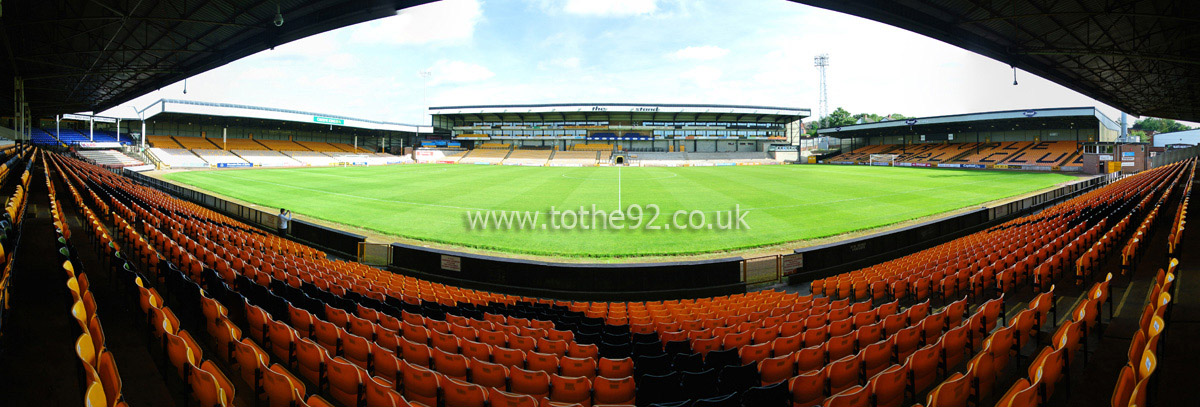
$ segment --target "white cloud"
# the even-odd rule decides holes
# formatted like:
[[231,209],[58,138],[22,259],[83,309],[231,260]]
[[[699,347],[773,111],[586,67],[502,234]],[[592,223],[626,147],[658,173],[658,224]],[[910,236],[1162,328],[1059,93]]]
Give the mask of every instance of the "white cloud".
[[427,69],[433,73],[428,85],[433,86],[445,83],[462,83],[482,81],[493,77],[494,73],[487,68],[477,64],[460,61],[440,60]]
[[719,80],[723,73],[721,69],[709,66],[697,66],[679,74],[680,78],[691,80],[701,87],[709,87]]
[[667,56],[677,59],[702,60],[710,60],[720,58],[728,54],[729,50],[720,47],[708,45],[709,46],[691,46],[672,52]]
[[250,81],[261,80],[272,80],[286,76],[284,70],[274,66],[257,66],[255,67],[249,68],[241,72],[237,79]]
[[563,70],[576,69],[580,67],[580,59],[577,57],[571,57],[567,58],[559,58],[538,62],[538,68],[544,70]]
[[355,29],[351,35],[351,41],[361,43],[416,44],[439,44],[463,42],[472,38],[476,26],[482,19],[482,9],[478,0],[444,0],[429,4],[402,10],[398,15],[377,21],[366,23]]
[[336,53],[324,58],[324,63],[332,68],[339,69],[345,69],[353,67],[358,63],[357,57],[349,53]]
[[598,16],[627,16],[649,14],[655,12],[657,8],[656,0],[567,0],[563,6],[563,10],[571,14],[589,15]]

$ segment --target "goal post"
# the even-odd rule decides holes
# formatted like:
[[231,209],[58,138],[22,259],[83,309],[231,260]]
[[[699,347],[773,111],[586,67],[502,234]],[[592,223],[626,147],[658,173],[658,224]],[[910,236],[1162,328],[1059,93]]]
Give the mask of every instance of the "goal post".
[[870,165],[875,166],[877,165],[882,166],[895,166],[895,161],[898,156],[897,154],[870,154]]

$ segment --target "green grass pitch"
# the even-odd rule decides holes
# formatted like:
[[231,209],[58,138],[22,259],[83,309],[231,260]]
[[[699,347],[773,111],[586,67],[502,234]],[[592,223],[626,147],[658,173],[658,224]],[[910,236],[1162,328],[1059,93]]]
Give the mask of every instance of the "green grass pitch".
[[[165,178],[259,205],[287,208],[298,214],[418,240],[497,251],[552,256],[609,258],[656,255],[683,255],[738,250],[830,236],[915,219],[1049,187],[1073,179],[1070,175],[942,169],[809,165],[665,168],[617,167],[536,167],[426,164],[368,167],[295,168],[181,172],[166,174]],[[618,208],[618,199],[623,208],[635,203],[644,207],[642,227],[631,231],[632,218],[621,222],[627,229],[581,229],[582,221],[573,230],[553,229],[547,213],[552,206],[559,210],[596,207],[607,212]],[[544,229],[483,230],[469,227],[468,210],[538,211]],[[714,229],[671,229],[674,211],[701,211]],[[739,204],[749,229],[721,230],[717,212],[735,209]],[[651,223],[650,203],[659,206],[659,216]],[[606,220],[592,216],[593,226]]]

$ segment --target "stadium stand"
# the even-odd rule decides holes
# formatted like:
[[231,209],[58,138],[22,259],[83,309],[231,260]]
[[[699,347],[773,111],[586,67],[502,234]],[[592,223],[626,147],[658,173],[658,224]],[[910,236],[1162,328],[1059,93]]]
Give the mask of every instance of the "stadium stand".
[[96,142],[118,142],[126,145],[133,144],[133,140],[126,134],[119,134],[115,131],[107,130],[95,130],[93,134]]
[[199,157],[211,165],[232,164],[249,164],[247,161],[228,151],[217,149],[192,149],[191,151]]
[[358,157],[362,157],[361,162],[365,162],[371,165],[402,164],[414,162],[411,156],[397,156],[385,153],[360,153],[356,155],[352,154],[340,156],[345,160],[348,160],[352,162],[359,161]]
[[869,162],[871,154],[897,154],[895,163],[919,164],[1017,165],[1023,167],[1047,167],[1081,165],[1082,159],[1080,143],[1067,141],[1045,142],[1030,142],[1021,142],[916,144],[912,145],[872,145],[857,148],[850,152],[834,156],[826,161],[833,163],[848,164],[864,164]]
[[770,163],[774,163],[774,160],[770,159],[766,152],[734,152],[712,153],[705,153],[687,152],[687,156],[692,165],[705,164],[710,164],[714,165],[721,164],[738,164],[757,163],[761,164]]
[[246,151],[255,150],[270,150],[256,140],[250,139],[228,138],[224,140],[218,139],[209,139],[209,141],[219,147],[220,149],[229,151],[238,150]]
[[111,168],[120,168],[130,166],[137,166],[144,165],[143,161],[138,160],[116,150],[107,149],[103,150],[78,150],[79,156],[101,166]]
[[315,166],[329,166],[341,161],[340,160],[320,152],[312,151],[284,151],[283,153],[295,160],[306,165]]
[[642,166],[679,166],[686,163],[688,156],[686,152],[640,152],[632,154]]
[[343,152],[345,151],[328,143],[322,142],[302,141],[298,141],[297,144],[305,148],[299,149],[294,149],[297,151],[306,151],[310,150],[316,152]]
[[632,155],[636,158],[636,164],[643,166],[680,166],[689,165],[693,166],[724,165],[767,164],[773,164],[777,162],[770,158],[766,152],[733,152],[711,153],[679,152],[640,152]]
[[202,167],[246,163],[256,166],[325,166],[343,163],[353,163],[373,165],[380,165],[412,162],[411,158],[394,156],[386,153],[373,153],[361,148],[356,153],[352,146],[340,143],[308,142],[295,142],[287,140],[273,140],[228,138],[223,142],[217,139],[193,137],[148,136],[151,155],[160,162],[169,167]]
[[293,141],[287,140],[256,139],[256,141],[266,148],[265,149],[280,151],[304,151],[309,150],[302,145]]
[[53,135],[54,134],[39,128],[33,128],[30,133],[30,140],[32,144],[50,146],[63,144]]
[[371,153],[371,151],[361,147],[357,148],[350,144],[345,143],[341,143],[329,142],[328,144],[344,152],[351,153]]
[[59,129],[57,135],[59,140],[66,144],[75,144],[81,142],[87,142],[91,140],[85,133],[71,129]]
[[185,149],[152,147],[147,149],[152,157],[168,167],[188,168],[191,167],[208,167],[209,163],[202,158],[194,154],[189,150]]
[[281,166],[299,166],[303,164],[289,156],[277,151],[263,149],[261,150],[229,150],[233,153],[244,160],[256,166],[266,166],[270,167]]
[[549,162],[549,166],[593,166],[597,165],[599,158],[599,151],[595,150],[589,151],[556,151]]
[[584,144],[575,144],[571,146],[571,150],[578,151],[609,151],[611,152],[615,147],[611,144],[582,143]]
[[[119,142],[123,144],[132,144],[133,140],[123,133],[119,138],[117,132],[106,130],[93,130],[90,138],[87,130],[58,129],[58,139],[67,144],[76,144],[82,142]],[[54,129],[35,129],[35,131],[53,138]],[[44,136],[38,138],[46,141]]]
[[[1041,294],[1030,301],[1027,309],[1011,319],[1008,328],[992,331],[997,315],[967,318],[967,340],[979,354],[970,358],[965,374],[954,374],[928,395],[928,405],[962,405],[969,396],[976,405],[991,392],[998,374],[1013,356],[1021,357],[1021,349],[1048,328],[1053,332],[1051,346],[1035,354],[1028,379],[1018,379],[996,405],[1034,405],[1046,403],[1075,354],[1099,321],[1103,303],[1109,301],[1108,286],[1112,273],[1083,294],[1081,302],[1070,311],[1070,320],[1056,327],[1048,325],[1046,315],[1054,309],[1054,281],[1061,278],[1085,281],[1098,273],[1099,261],[1133,230],[1128,226],[1144,215],[1152,222],[1154,210],[1146,209],[1151,202],[1164,203],[1178,184],[1190,185],[1195,163],[1190,162],[1154,169],[1060,204],[1048,210],[893,261],[813,282],[811,291],[844,300],[885,299],[951,303],[942,313],[952,310],[955,297],[972,298],[975,302],[986,301],[981,308],[986,311],[993,302],[1002,307],[1004,295],[1015,293],[1016,287],[1028,284]],[[945,372],[951,368],[944,342],[926,340],[922,342],[943,354],[940,365]],[[898,340],[895,350],[903,356],[917,357],[919,350]],[[799,405],[838,393],[831,390],[823,394],[811,393]],[[910,383],[910,391],[921,393],[922,385]],[[939,329],[949,334],[957,324],[948,324]],[[884,331],[893,333],[884,318]],[[916,380],[917,370],[907,373]],[[977,251],[982,246],[994,250]],[[999,292],[997,299],[987,299]],[[794,397],[798,386],[792,385]]]
[[146,138],[146,142],[152,147],[176,149],[181,149],[185,147],[175,141],[175,139],[169,136],[147,135]]
[[194,150],[198,149],[207,150],[215,149],[217,150],[221,149],[219,145],[212,143],[209,138],[199,137],[181,137],[177,136],[172,138],[184,148]]
[[552,150],[534,150],[518,149],[512,151],[503,163],[507,165],[526,165],[541,166],[546,165],[550,159],[553,152]]
[[1001,164],[1018,165],[1043,166],[1061,166],[1066,165],[1072,161],[1075,157],[1081,153],[1078,143],[1072,142],[1057,141],[1059,142],[1047,142],[1035,143],[1008,158]]
[[[112,352],[107,348],[99,311],[90,286],[88,274],[78,267],[68,256],[62,264],[62,268],[65,286],[69,289],[73,303],[70,312],[81,332],[75,344],[75,349],[85,380],[85,391],[84,395],[87,405],[98,406],[106,406],[117,405],[122,397],[121,379]],[[67,221],[59,205],[50,173],[46,171],[44,180],[48,188],[52,218],[57,225],[66,225]],[[58,241],[65,245],[61,248],[69,253],[75,250],[66,240],[70,233],[64,228],[58,228]]]
[[479,149],[511,149],[513,145],[504,143],[482,143],[475,148]]
[[117,132],[106,130],[94,130],[90,139],[87,130],[82,131],[71,129],[58,129],[60,137],[55,137],[55,129],[34,128],[29,130],[31,135],[30,141],[34,144],[42,145],[75,144],[82,142],[119,142],[122,144],[133,144],[133,140],[126,134],[120,134],[118,138]]
[[[1112,406],[1146,405],[1151,391],[1149,384],[1158,365],[1158,356],[1162,348],[1159,344],[1167,328],[1173,303],[1178,301],[1178,290],[1173,291],[1178,272],[1179,260],[1172,257],[1167,263],[1165,270],[1159,267],[1152,281],[1152,285],[1144,300],[1128,348],[1126,362],[1117,375],[1111,402]],[[1150,233],[1155,227],[1159,209],[1168,209],[1168,195],[1164,194],[1157,202],[1146,218],[1122,248],[1122,274],[1129,274],[1145,253]],[[1195,168],[1194,162],[1187,179],[1182,185],[1182,200],[1170,220],[1170,229],[1167,237],[1168,255],[1176,256],[1179,240],[1185,227],[1189,198],[1191,194]]]
[[953,163],[991,165],[998,164],[1006,160],[1018,152],[1022,151],[1033,143],[1027,142],[1012,142],[998,143],[994,142],[992,143],[982,143],[971,151],[956,159],[950,160]]
[[[0,166],[0,186],[4,186],[6,202],[3,220],[0,224],[0,231],[4,232],[0,240],[0,262],[4,263],[0,270],[0,335],[3,335],[3,329],[8,325],[7,312],[10,296],[9,291],[12,284],[12,273],[14,265],[14,253],[20,243],[21,226],[25,215],[24,209],[28,202],[29,180],[31,178],[30,169],[36,157],[29,148],[20,148],[11,145],[0,148],[0,156],[4,160]],[[8,185],[13,185],[10,194]]]
[[910,146],[902,151],[896,158],[897,162],[924,163],[930,164],[943,162],[954,156],[958,150],[954,145],[948,144],[922,144],[918,145]]
[[511,150],[506,148],[486,149],[482,148],[468,151],[458,162],[468,164],[500,164],[509,154]]
[[424,154],[418,156],[420,162],[446,163],[456,163],[469,152],[466,150],[455,150],[429,149],[424,151]]
[[[656,302],[575,302],[522,297],[453,287],[329,258],[319,251],[261,231],[79,160],[45,153],[42,161],[69,191],[88,221],[79,223],[97,242],[91,249],[112,260],[113,282],[132,292],[152,350],[164,356],[166,377],[182,379],[200,405],[225,405],[244,389],[269,405],[423,405],[428,406],[547,405],[551,402],[590,405],[893,406],[922,401],[928,406],[983,405],[1001,392],[997,405],[1045,405],[1089,356],[1089,339],[1098,335],[1107,302],[1112,320],[1111,274],[1089,285],[1060,322],[1058,304],[1072,304],[1068,288],[1073,280],[1089,281],[1102,274],[1097,259],[1118,251],[1119,244],[1152,231],[1157,218],[1174,221],[1169,236],[1178,235],[1187,206],[1178,207],[1174,217],[1154,215],[1189,196],[1196,162],[1178,163],[1133,175],[1050,208],[896,260],[811,282],[812,296],[768,290],[728,296]],[[1177,262],[1155,277],[1139,330],[1145,339],[1135,372],[1123,372],[1112,396],[1141,402],[1150,392],[1158,350],[1149,342],[1162,336]],[[106,388],[102,379],[85,382],[95,398]],[[74,315],[93,316],[84,300]],[[1014,299],[1031,290],[1037,293],[1027,302]]]
[[844,153],[829,159],[829,161],[837,163],[850,163],[854,164],[868,162],[871,154],[885,154],[898,147],[897,145],[867,145],[869,146],[859,147],[848,153]]

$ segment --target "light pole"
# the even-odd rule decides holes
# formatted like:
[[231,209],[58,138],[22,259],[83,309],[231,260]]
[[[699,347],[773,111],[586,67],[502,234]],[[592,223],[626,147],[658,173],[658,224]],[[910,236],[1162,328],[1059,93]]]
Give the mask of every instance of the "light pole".
[[827,120],[829,113],[827,92],[826,71],[829,66],[829,58],[828,54],[821,54],[814,57],[814,65],[819,71],[819,90],[818,116],[817,123],[818,127],[816,136],[820,137],[820,130],[829,123],[822,124],[820,120]]
[[429,79],[432,75],[431,71],[427,69],[419,72],[419,74],[423,80],[423,104],[424,110],[422,113],[422,117],[428,111],[427,94],[427,84]]

